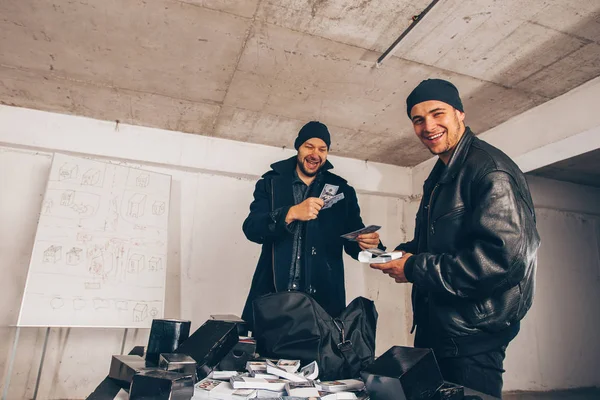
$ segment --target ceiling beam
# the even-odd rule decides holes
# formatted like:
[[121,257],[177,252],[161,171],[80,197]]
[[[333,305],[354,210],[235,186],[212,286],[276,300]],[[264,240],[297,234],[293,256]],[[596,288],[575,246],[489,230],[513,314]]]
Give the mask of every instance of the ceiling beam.
[[440,0],[433,0],[420,14],[412,17],[412,22],[401,34],[394,42],[378,59],[376,63],[376,67],[380,67],[383,62],[388,58],[392,56],[396,49],[404,38],[425,16]]

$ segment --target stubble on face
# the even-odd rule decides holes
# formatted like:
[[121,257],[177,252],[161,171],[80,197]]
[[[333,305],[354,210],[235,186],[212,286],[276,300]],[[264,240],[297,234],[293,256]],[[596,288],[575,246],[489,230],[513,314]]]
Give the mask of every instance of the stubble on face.
[[297,161],[297,166],[300,173],[310,178],[314,177],[324,165],[327,158],[328,149],[326,143],[322,140],[318,138],[311,138],[302,144],[298,150]]
[[411,111],[411,116],[415,133],[432,154],[439,156],[442,161],[447,163],[465,130],[464,121],[464,113],[443,102],[432,100],[416,104]]

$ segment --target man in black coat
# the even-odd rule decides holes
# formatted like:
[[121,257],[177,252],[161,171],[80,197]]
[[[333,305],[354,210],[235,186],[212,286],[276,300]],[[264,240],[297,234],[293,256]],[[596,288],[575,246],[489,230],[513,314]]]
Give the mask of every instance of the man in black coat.
[[[356,260],[361,250],[377,247],[380,243],[378,233],[361,234],[356,241],[344,240],[341,235],[364,227],[355,191],[344,179],[330,172],[333,167],[327,159],[330,143],[330,135],[326,125],[312,120],[301,129],[295,141],[296,156],[271,164],[271,170],[264,174],[255,186],[254,199],[250,206],[250,212],[243,224],[243,231],[248,239],[263,246],[242,317],[247,323],[252,324],[252,301],[265,294],[283,291],[294,290],[307,292],[332,316],[337,316],[346,306],[342,249]],[[324,208],[321,192],[327,192],[326,197],[337,196],[342,197],[330,207]]]
[[521,320],[532,305],[538,246],[540,242],[537,230],[533,204],[525,177],[514,162],[504,153],[476,137],[464,123],[465,114],[457,89],[449,81],[430,79],[420,83],[407,98],[407,112],[417,136],[428,149],[439,158],[423,187],[423,195],[416,219],[414,239],[395,248],[406,253],[401,258],[385,264],[371,264],[372,268],[380,269],[399,283],[413,282],[413,332],[416,326],[415,347],[432,348],[445,379],[497,397],[501,397],[503,365],[507,345],[518,333]]

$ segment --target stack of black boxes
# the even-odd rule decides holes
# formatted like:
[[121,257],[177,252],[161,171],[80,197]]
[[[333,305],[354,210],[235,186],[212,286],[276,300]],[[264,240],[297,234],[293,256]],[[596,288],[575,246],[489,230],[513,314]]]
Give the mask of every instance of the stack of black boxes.
[[[131,400],[189,400],[193,397],[195,384],[208,376],[213,370],[232,371],[245,370],[247,362],[256,358],[256,342],[245,337],[249,335],[244,322],[239,317],[228,315],[211,316],[211,317],[190,336],[190,321],[159,319],[153,321],[148,344],[145,354],[138,347],[135,355],[115,355],[112,359],[109,376],[112,380],[128,391]],[[460,400],[464,398],[463,387],[444,382],[432,350],[393,346],[360,373],[371,400]]]
[[163,319],[153,320],[148,344],[145,355],[117,355],[113,356],[108,376],[129,392],[130,400],[152,399],[159,400],[190,400],[194,393],[194,385],[199,379],[203,379],[221,362],[226,362],[228,368],[240,366],[243,359],[243,364],[254,355],[255,346],[249,346],[247,341],[239,345],[239,334],[247,334],[244,322],[236,316],[213,316],[200,327],[190,336],[190,321]]

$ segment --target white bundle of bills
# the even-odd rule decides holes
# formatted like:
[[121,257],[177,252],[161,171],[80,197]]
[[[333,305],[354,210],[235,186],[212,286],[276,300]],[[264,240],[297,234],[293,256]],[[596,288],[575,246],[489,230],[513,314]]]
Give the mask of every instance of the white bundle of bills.
[[194,395],[191,399],[208,399],[231,400],[251,399],[256,397],[257,393],[254,389],[234,389],[229,382],[220,381],[212,379],[206,378],[198,382],[194,387]]
[[273,398],[278,399],[285,395],[285,391],[274,391],[261,389],[257,389],[257,398]]
[[230,382],[234,389],[264,389],[274,391],[283,391],[285,387],[286,381],[279,379],[264,379],[251,377],[241,376],[236,376],[231,378]]
[[304,367],[300,369],[299,374],[308,380],[316,380],[319,374],[319,370],[318,365],[316,361],[313,361]]
[[293,382],[306,382],[308,378],[306,378],[300,374],[292,373],[294,372],[289,372],[268,360],[266,361],[267,369],[267,373],[280,377]]
[[300,367],[301,362],[299,361],[301,360],[293,360],[281,359],[277,361],[276,366],[285,370],[293,373],[297,372]]
[[346,380],[328,381],[318,382],[317,386],[320,390],[332,393],[341,392],[362,390],[364,387],[364,381],[357,379],[344,379]]
[[246,369],[250,374],[259,373],[266,373],[267,371],[266,362],[264,361],[248,361],[246,364]]
[[357,397],[355,393],[351,392],[338,392],[336,393],[331,393],[327,394],[321,393],[321,395],[320,399],[323,400],[356,400],[360,398],[358,397]]
[[315,383],[311,381],[307,381],[305,382],[292,382],[286,383],[285,388],[288,396],[307,398],[305,397],[319,397],[319,391],[315,385]]
[[265,373],[255,373],[251,374],[252,377],[264,379],[279,379],[280,377],[276,375]]
[[352,391],[353,390],[362,390],[365,386],[364,382],[359,379],[342,379],[335,381],[329,381],[317,382],[317,387],[321,390],[332,393]]
[[218,371],[214,370],[209,374],[208,378],[219,380],[224,380],[229,381],[231,377],[235,376],[240,375],[240,373],[236,371]]

